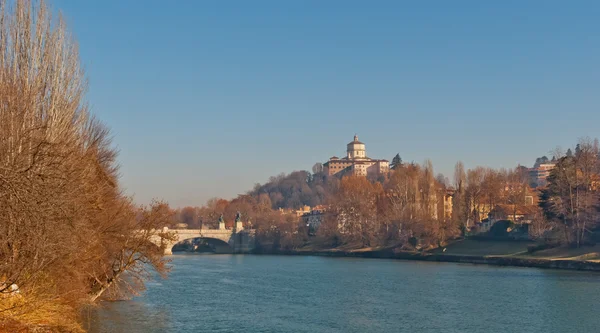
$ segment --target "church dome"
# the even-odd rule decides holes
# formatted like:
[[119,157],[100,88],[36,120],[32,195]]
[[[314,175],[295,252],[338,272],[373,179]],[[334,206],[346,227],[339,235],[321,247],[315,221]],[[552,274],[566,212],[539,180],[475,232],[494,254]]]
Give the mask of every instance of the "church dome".
[[347,144],[347,158],[352,159],[362,158],[366,158],[366,153],[365,144],[359,141],[357,135],[355,135],[353,141]]

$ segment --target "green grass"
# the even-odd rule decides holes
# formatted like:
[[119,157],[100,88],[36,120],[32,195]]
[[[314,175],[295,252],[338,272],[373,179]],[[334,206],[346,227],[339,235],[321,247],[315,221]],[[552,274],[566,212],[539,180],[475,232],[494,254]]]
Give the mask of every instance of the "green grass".
[[532,242],[521,242],[499,241],[473,240],[471,239],[466,239],[453,242],[445,247],[446,251],[444,252],[443,247],[432,250],[431,253],[453,255],[493,256],[515,256],[527,253],[527,246],[533,244]]
[[575,248],[561,247],[538,251],[527,255],[527,257],[534,258],[544,259],[563,260],[579,260],[600,261],[600,246],[596,245],[597,246],[584,246],[579,248]]
[[455,241],[449,244],[445,247],[446,251],[442,248],[434,249],[429,253],[453,255],[493,256],[504,256],[537,259],[564,260],[577,260],[596,261],[600,262],[600,245],[594,246],[586,246],[579,248],[575,248],[561,247],[537,251],[531,254],[527,250],[528,246],[534,244],[534,242],[489,241],[485,240],[478,240],[467,239]]

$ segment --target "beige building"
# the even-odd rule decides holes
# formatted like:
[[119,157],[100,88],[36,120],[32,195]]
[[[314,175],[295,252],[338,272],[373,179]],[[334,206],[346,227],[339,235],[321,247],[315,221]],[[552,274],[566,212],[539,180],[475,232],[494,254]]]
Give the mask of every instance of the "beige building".
[[325,172],[329,175],[351,174],[360,176],[375,175],[381,175],[389,172],[389,161],[382,159],[381,160],[369,158],[366,153],[365,144],[359,141],[357,136],[355,135],[353,141],[347,144],[347,157],[339,158],[335,156],[330,158],[329,161],[324,164]]
[[529,175],[531,184],[537,187],[542,187],[547,185],[547,178],[556,165],[555,163],[543,163],[533,168],[529,169]]
[[454,193],[455,191],[451,189],[447,189],[445,195],[444,193],[443,202],[444,217],[448,220],[452,218],[453,210],[453,199]]
[[303,207],[297,210],[294,210],[295,215],[298,217],[304,216],[303,215],[311,212],[311,207],[306,205],[303,206]]

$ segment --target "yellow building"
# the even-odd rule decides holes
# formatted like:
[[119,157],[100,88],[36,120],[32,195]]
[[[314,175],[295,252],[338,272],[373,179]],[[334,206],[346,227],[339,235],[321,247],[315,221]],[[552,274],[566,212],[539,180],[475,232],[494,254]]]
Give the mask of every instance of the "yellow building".
[[347,144],[347,157],[339,158],[335,156],[330,158],[329,161],[324,164],[325,172],[329,175],[336,175],[344,173],[361,176],[374,175],[381,175],[389,172],[389,161],[382,159],[374,159],[367,157],[366,152],[365,144],[359,141],[357,136],[355,135],[353,141]]

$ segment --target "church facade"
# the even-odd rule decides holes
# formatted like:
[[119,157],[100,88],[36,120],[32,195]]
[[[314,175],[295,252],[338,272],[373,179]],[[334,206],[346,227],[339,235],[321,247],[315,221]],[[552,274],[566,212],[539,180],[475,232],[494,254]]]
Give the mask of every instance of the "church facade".
[[334,156],[330,158],[327,162],[323,164],[325,171],[328,175],[342,175],[349,174],[359,176],[376,176],[386,174],[389,172],[389,161],[384,159],[372,159],[367,156],[366,151],[365,144],[359,141],[357,136],[355,135],[353,141],[347,144],[346,156],[341,158]]

